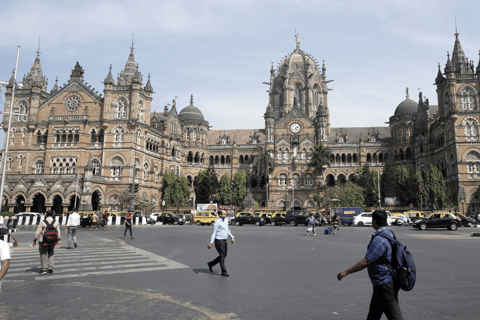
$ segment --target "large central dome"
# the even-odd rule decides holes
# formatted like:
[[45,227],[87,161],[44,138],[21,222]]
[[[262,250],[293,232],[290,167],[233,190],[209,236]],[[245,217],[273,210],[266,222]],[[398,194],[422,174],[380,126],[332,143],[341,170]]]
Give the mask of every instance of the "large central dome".
[[185,121],[199,121],[197,122],[205,121],[204,117],[202,113],[198,108],[193,105],[193,96],[192,94],[190,105],[187,106],[181,110],[178,116],[180,120]]
[[418,108],[418,103],[412,100],[407,96],[405,100],[400,103],[395,110],[395,116],[398,116],[403,114],[407,114],[416,113]]

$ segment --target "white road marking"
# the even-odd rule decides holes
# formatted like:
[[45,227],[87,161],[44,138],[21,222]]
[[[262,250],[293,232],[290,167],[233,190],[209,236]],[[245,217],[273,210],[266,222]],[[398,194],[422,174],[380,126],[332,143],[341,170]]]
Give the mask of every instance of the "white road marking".
[[109,271],[105,271],[91,272],[76,274],[53,276],[35,277],[34,280],[51,280],[68,278],[72,278],[89,276],[100,275],[113,274],[132,273],[136,273],[148,271],[156,271],[172,269],[176,269],[176,267],[166,265],[161,267],[144,268],[128,269]]

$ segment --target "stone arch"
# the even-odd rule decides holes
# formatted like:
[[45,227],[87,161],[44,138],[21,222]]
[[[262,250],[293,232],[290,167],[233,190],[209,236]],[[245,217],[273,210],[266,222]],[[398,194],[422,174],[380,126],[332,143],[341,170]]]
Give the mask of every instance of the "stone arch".
[[467,157],[472,151],[478,153],[476,154],[480,154],[480,148],[476,147],[474,147],[466,150],[462,153],[460,161],[465,162],[467,161]]
[[[129,117],[130,107],[130,101],[128,97],[126,95],[120,94],[115,97],[111,104],[111,108],[112,116],[113,119],[125,119]],[[120,112],[121,116],[119,117]],[[124,116],[122,115],[125,114]]]
[[346,184],[347,180],[344,174],[340,174],[337,176],[338,186],[340,187],[344,186]]

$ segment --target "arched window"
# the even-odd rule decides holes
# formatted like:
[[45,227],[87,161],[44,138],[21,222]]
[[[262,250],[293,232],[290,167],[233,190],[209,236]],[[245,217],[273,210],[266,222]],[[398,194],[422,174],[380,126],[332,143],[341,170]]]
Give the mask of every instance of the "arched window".
[[313,176],[309,174],[307,175],[306,176],[305,181],[305,185],[308,186],[313,186],[314,182]]
[[476,106],[475,93],[471,88],[466,88],[461,95],[461,106],[463,110],[476,110]]
[[117,119],[126,119],[127,115],[127,102],[126,100],[122,98],[123,99],[119,99],[116,106],[116,113]]
[[116,129],[114,135],[114,142],[123,142],[124,140],[124,131],[121,127],[121,129]]
[[287,176],[286,174],[280,174],[278,183],[279,183],[280,186],[286,186]]
[[300,184],[300,178],[299,174],[296,173],[292,175],[292,180],[291,182],[292,186],[299,186]]
[[467,176],[471,179],[474,178],[480,178],[480,155],[479,153],[475,151],[471,151],[466,155],[465,159],[467,163],[467,168],[469,175]]
[[122,168],[124,165],[123,160],[119,157],[115,157],[110,161],[111,171],[111,175],[114,181],[116,181],[121,180],[122,172]]
[[148,180],[149,176],[149,168],[147,163],[145,163],[143,167],[143,180]]
[[19,102],[17,107],[15,111],[13,112],[17,114],[17,121],[20,122],[25,122],[27,121],[28,109],[28,104],[25,100],[21,99],[23,100]]
[[101,174],[101,168],[99,160],[95,159],[92,161],[93,169],[93,175],[100,176]]
[[143,123],[145,119],[144,120],[145,116],[145,110],[143,101],[141,100],[139,104],[139,111],[138,118],[141,123]]
[[35,164],[35,174],[43,174],[44,172],[44,164],[43,160],[38,160]]

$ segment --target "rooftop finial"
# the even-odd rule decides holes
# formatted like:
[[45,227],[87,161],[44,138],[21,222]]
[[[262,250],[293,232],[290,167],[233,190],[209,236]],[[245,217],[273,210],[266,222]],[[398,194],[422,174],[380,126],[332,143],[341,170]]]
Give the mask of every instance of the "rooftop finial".
[[447,57],[449,61],[450,59],[449,50],[448,52],[447,50]]
[[296,32],[296,28],[295,30],[296,46],[298,50],[300,47],[300,35]]
[[458,35],[457,26],[456,17],[455,19],[455,36],[458,40]]
[[37,57],[41,56],[40,55],[40,39],[39,37],[38,51],[35,53],[37,53]]
[[193,94],[191,94],[191,99],[190,104],[193,105]]
[[409,98],[409,90],[407,86],[406,91],[406,98]]
[[109,71],[110,69],[110,73],[112,69],[112,64],[110,64]]
[[134,33],[132,33],[132,43],[131,50],[133,53],[134,49]]

